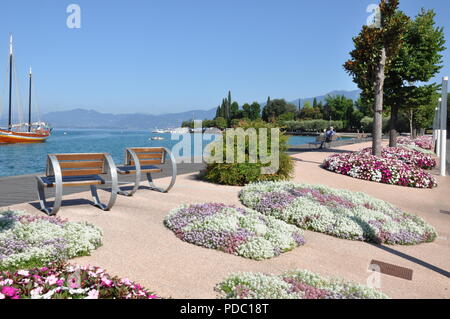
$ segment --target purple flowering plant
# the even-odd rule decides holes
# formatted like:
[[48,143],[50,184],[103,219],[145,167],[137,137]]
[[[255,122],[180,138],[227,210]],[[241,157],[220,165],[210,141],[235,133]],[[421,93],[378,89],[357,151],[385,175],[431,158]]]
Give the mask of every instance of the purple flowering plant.
[[389,203],[372,197],[363,193],[335,189],[320,185],[298,184],[291,182],[267,182],[250,184],[243,188],[240,193],[240,199],[244,205],[268,216],[272,216],[301,228],[323,233],[345,239],[390,244],[410,245],[434,241],[437,235],[436,231],[420,217],[402,211]]
[[305,243],[301,230],[284,222],[249,209],[215,203],[184,205],[171,211],[164,221],[165,225],[174,232],[177,237],[184,241],[207,248],[219,250],[228,253],[257,260],[275,257],[283,252],[287,252]]
[[376,289],[350,282],[345,281],[335,278],[326,278],[305,270],[295,270],[286,272],[278,276],[269,274],[245,272],[233,274],[228,277],[217,285],[215,289],[218,293],[219,298],[232,299],[385,299],[389,297]]

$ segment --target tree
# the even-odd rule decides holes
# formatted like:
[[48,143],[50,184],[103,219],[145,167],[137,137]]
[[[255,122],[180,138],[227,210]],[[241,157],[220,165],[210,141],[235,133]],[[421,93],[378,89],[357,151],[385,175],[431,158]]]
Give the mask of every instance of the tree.
[[217,118],[221,116],[222,115],[221,112],[221,106],[220,105],[217,107],[216,114],[215,118]]
[[295,115],[296,111],[296,106],[292,104],[287,103],[284,99],[276,99],[271,101],[270,102],[270,103],[265,106],[262,113],[262,118],[267,122],[269,122],[274,123],[280,115],[284,114],[285,113],[291,113]]
[[226,119],[230,118],[229,117],[229,106],[226,99],[223,99],[222,102],[221,108],[222,112],[221,113],[221,117],[222,117]]
[[[439,72],[442,67],[442,55],[440,54],[444,49],[445,39],[443,29],[435,27],[435,14],[433,10],[426,11],[422,9],[414,20],[409,20],[406,27],[405,37],[402,45],[397,55],[393,60],[392,65],[386,76],[385,89],[385,105],[389,107],[391,111],[390,128],[390,141],[389,146],[396,147],[398,119],[399,110],[406,109],[412,123],[414,115],[418,116],[423,113],[424,107],[432,104],[438,86],[427,86],[421,89],[417,86],[417,82],[428,82]],[[416,122],[428,126],[429,119]],[[412,110],[415,107],[421,108],[417,113]]]
[[251,112],[249,118],[249,119],[253,121],[261,118],[261,107],[259,103],[255,102],[254,101],[251,105]]
[[230,106],[230,120],[235,119],[237,119],[239,116],[239,104],[236,102],[232,102]]
[[251,105],[247,103],[245,103],[242,107],[243,117],[250,118],[251,110]]
[[181,127],[194,128],[194,122],[191,120],[186,120],[188,121],[183,121],[181,125]]
[[317,107],[318,103],[317,105],[317,100],[318,99],[314,98],[313,103],[313,107]]
[[366,117],[373,117],[373,108],[364,100],[360,97],[354,103],[355,108],[360,112]]
[[353,39],[355,49],[350,53],[351,59],[344,64],[345,70],[352,76],[354,81],[362,91],[362,98],[373,102],[374,118],[372,152],[376,156],[381,156],[382,119],[385,76],[402,45],[408,19],[404,14],[398,13],[399,0],[381,0],[379,7],[380,11],[380,23],[379,27],[364,26],[358,36]]
[[332,120],[337,120],[346,121],[353,112],[353,100],[347,98],[343,95],[339,95],[335,96],[327,96],[326,99],[327,108],[330,116]]
[[411,92],[407,99],[408,103],[407,107],[402,107],[405,115],[409,121],[410,131],[412,137],[416,136],[417,129],[424,128],[428,128],[432,126],[434,115],[434,111],[438,102],[440,95],[438,92],[438,86],[435,84],[430,84],[419,87],[415,87]]
[[228,124],[226,119],[222,117],[219,117],[215,119],[215,126],[220,129],[222,130],[227,128],[227,124]]
[[206,128],[214,127],[216,126],[215,124],[215,120],[211,120],[205,119],[204,121],[203,119],[202,126]]
[[310,120],[315,119],[316,114],[315,110],[312,106],[305,104],[305,106],[300,110],[299,115],[299,119],[306,120]]

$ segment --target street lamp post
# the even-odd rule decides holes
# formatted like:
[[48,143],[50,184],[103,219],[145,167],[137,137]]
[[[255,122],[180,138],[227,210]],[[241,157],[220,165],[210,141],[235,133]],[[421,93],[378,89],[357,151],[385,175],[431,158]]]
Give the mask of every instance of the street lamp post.
[[434,141],[436,148],[436,154],[439,158],[440,156],[440,141],[441,137],[440,128],[440,113],[441,107],[440,107],[442,99],[440,98],[437,106],[435,110],[434,129]]
[[440,144],[440,160],[441,176],[446,176],[446,157],[447,153],[446,149],[447,137],[447,108],[448,86],[448,77],[444,77],[442,85],[442,97],[440,111],[440,131],[441,135]]

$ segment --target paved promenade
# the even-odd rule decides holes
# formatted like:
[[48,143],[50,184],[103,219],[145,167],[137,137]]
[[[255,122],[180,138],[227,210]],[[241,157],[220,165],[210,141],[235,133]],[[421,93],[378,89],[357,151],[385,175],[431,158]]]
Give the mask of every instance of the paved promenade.
[[[95,265],[107,269],[111,274],[129,278],[164,297],[183,298],[215,298],[214,286],[231,273],[243,271],[253,271],[278,274],[291,269],[306,269],[325,276],[331,276],[366,284],[370,274],[368,268],[371,260],[377,260],[413,270],[413,280],[408,280],[381,274],[381,290],[393,298],[450,298],[450,261],[448,254],[450,247],[450,198],[447,193],[450,188],[450,177],[436,176],[439,186],[433,189],[419,189],[390,185],[355,179],[324,170],[320,166],[324,158],[336,152],[354,151],[371,145],[369,143],[337,147],[319,152],[302,152],[295,155],[295,172],[294,181],[326,185],[332,187],[362,192],[387,201],[408,212],[420,216],[436,228],[439,235],[435,242],[412,246],[392,245],[378,245],[341,239],[316,232],[305,231],[306,245],[271,260],[256,261],[197,246],[181,241],[162,222],[170,210],[182,204],[212,202],[219,202],[241,206],[238,196],[241,187],[216,185],[198,180],[196,173],[181,175],[172,191],[166,194],[143,190],[138,191],[133,198],[120,196],[111,212],[104,212],[84,202],[63,206],[58,215],[71,221],[87,221],[100,227],[104,233],[103,246],[92,252],[91,256],[76,258],[70,262]],[[31,214],[42,215],[33,205],[26,203],[12,206],[12,209],[24,210]],[[65,199],[89,198],[89,191],[81,194],[68,195]],[[167,183],[170,178],[163,178],[158,182]],[[99,192],[105,199],[109,194],[105,192]]]

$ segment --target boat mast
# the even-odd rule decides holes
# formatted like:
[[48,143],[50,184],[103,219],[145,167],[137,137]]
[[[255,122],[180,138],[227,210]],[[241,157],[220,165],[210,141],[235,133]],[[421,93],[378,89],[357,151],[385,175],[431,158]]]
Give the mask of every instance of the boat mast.
[[29,75],[29,119],[28,132],[31,132],[32,120],[31,112],[32,110],[31,98],[32,90],[32,69],[30,66]]
[[9,110],[8,129],[11,130],[12,128],[12,75],[13,69],[12,71],[13,65],[13,48],[12,44],[13,42],[13,38],[11,34],[10,36],[10,43],[9,48],[10,60],[9,58],[10,65],[9,84]]

